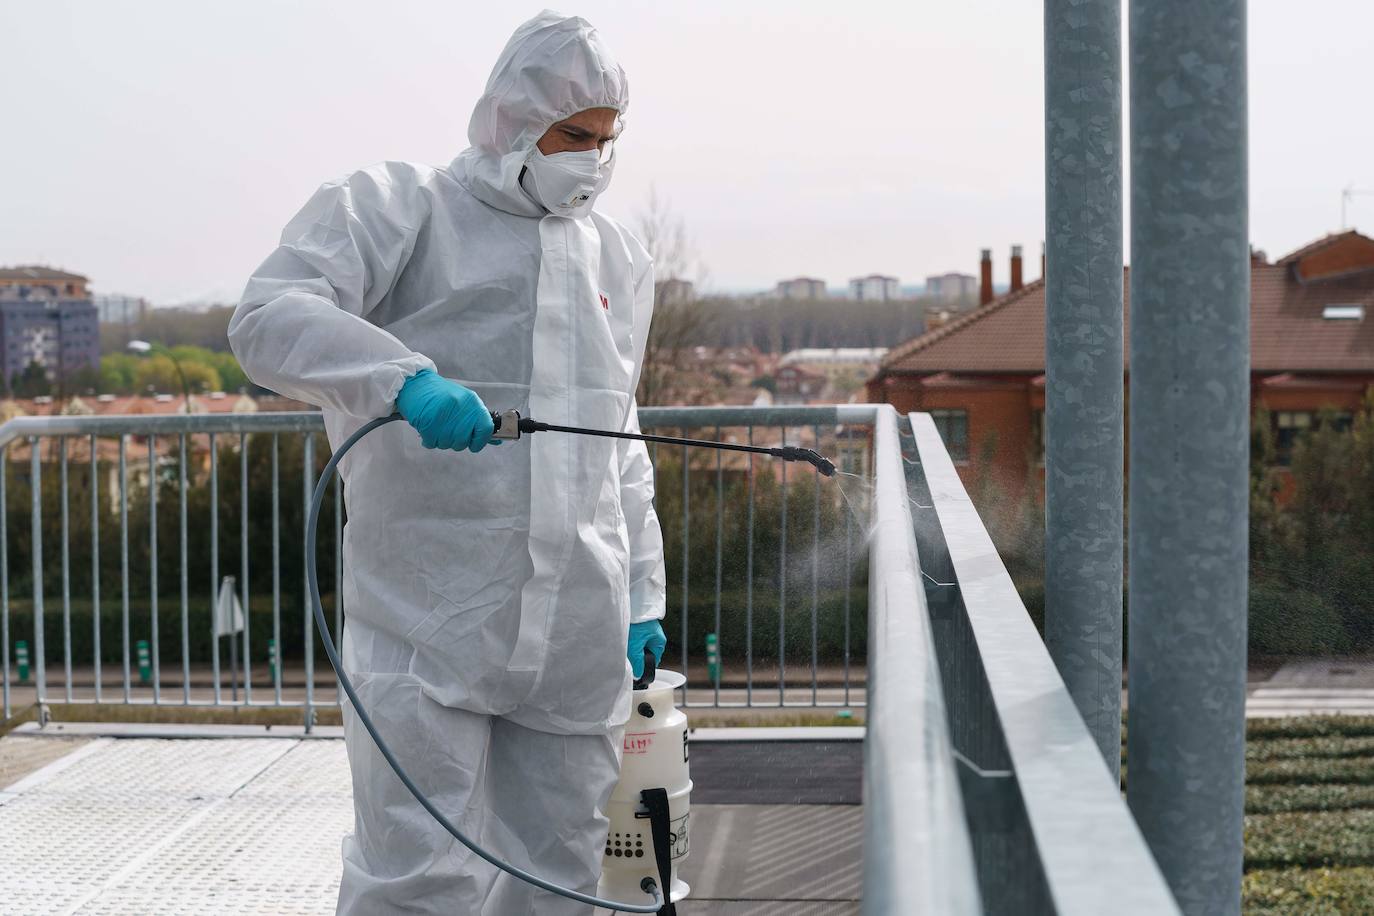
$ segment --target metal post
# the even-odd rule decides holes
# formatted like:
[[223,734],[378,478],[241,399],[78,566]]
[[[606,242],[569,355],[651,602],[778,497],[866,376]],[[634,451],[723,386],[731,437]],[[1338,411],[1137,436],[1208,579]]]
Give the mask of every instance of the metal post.
[[[786,611],[787,561],[788,486],[787,481],[787,462],[782,462],[779,468],[781,484],[781,506],[779,532],[780,539],[778,577],[778,707],[786,706],[786,662],[785,658],[786,640],[785,627]],[[781,428],[781,446],[786,446],[786,426]]]
[[1130,10],[1131,285],[1129,579],[1129,803],[1181,907],[1188,913],[1239,914],[1242,859],[1248,526],[1249,298],[1245,0],[1133,0]]
[[101,613],[100,582],[99,523],[99,466],[97,450],[97,437],[93,434],[89,437],[90,449],[90,462],[89,466],[90,482],[91,558],[92,584],[91,588],[94,683],[94,699],[97,704],[102,703]]
[[[245,624],[243,632],[244,704],[251,705],[252,695],[251,612],[249,593],[249,505],[248,482],[249,478],[248,441],[246,434],[240,434],[239,441],[240,473],[240,579],[241,601],[245,617]],[[231,680],[231,699],[237,702],[236,682]],[[237,672],[237,659],[231,656],[231,671]]]
[[1045,642],[1114,779],[1119,775],[1123,565],[1123,281],[1121,25],[1118,0],[1045,0],[1046,238],[1046,443]]
[[[717,511],[716,526],[714,626],[713,633],[718,641],[721,631],[721,597],[723,570],[723,452],[716,451],[716,507]],[[714,691],[713,698],[713,706],[720,707],[720,666],[718,657],[715,673],[711,677]],[[717,440],[721,440],[721,427],[717,424],[715,432]]]
[[120,506],[121,571],[120,575],[121,591],[121,639],[123,686],[123,700],[127,705],[131,698],[131,671],[130,656],[132,648],[130,626],[129,553],[128,522],[127,437],[121,433],[118,442],[118,463]]
[[11,714],[10,673],[9,594],[8,567],[8,531],[7,484],[9,461],[9,450],[7,446],[0,446],[0,718],[8,719]]
[[160,650],[158,597],[159,592],[158,557],[158,464],[156,450],[157,437],[150,434],[147,439],[148,450],[149,510],[150,589],[149,593],[150,607],[150,631],[153,703],[160,704]]
[[[304,732],[309,735],[313,730],[315,715],[313,699],[314,677],[313,655],[314,645],[314,619],[309,587],[309,564],[316,562],[315,556],[305,556],[303,564],[304,624],[303,647],[305,682],[304,717]],[[314,435],[307,431],[304,435],[303,458],[303,518],[307,523],[314,489]],[[302,535],[304,541],[305,533],[303,528]]]
[[[690,459],[688,446],[682,446],[682,511],[683,515],[682,528],[683,543],[682,548],[682,608],[681,631],[682,673],[684,677],[684,684],[682,688],[682,706],[688,706],[688,688],[686,680],[688,676],[689,616],[690,542]],[[688,430],[684,427],[681,434],[685,439],[688,435]]]
[[[212,661],[213,705],[220,705],[222,696],[221,685],[220,640],[218,628],[219,562],[218,523],[218,471],[216,434],[211,432],[207,438],[210,457],[210,619]],[[237,638],[237,633],[231,633],[231,647]]]
[[[279,434],[274,432],[271,439],[271,474],[272,614],[272,637],[273,653],[272,676],[275,704],[280,706],[282,702],[282,676],[281,651],[282,643],[280,623],[281,613],[280,552],[280,494],[279,471]],[[245,664],[251,667],[251,658],[245,658]]]
[[30,441],[31,459],[30,481],[31,511],[33,621],[36,694],[40,723],[46,723],[46,690],[44,596],[42,545],[42,483],[40,441],[39,437],[32,437]]
[[189,647],[189,581],[188,558],[187,473],[187,436],[183,432],[179,437],[179,472],[178,483],[179,505],[180,596],[181,608],[181,646],[183,685],[183,703],[189,705],[191,700],[190,652]]
[[[755,497],[755,473],[753,455],[749,453],[747,467],[748,494],[746,532],[746,571],[745,576],[746,598],[746,632],[745,636],[746,668],[745,672],[746,692],[745,706],[752,707],[753,632],[754,535]],[[747,443],[753,445],[753,424],[747,427]]]
[[61,549],[63,656],[65,684],[65,701],[71,703],[73,696],[72,673],[71,606],[70,583],[70,539],[67,437],[59,437],[60,508],[60,527]]

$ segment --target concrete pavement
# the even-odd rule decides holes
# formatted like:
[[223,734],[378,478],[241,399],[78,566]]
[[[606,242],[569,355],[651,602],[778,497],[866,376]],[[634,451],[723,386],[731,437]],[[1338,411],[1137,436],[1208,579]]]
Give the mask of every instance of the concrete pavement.
[[[236,737],[250,732],[222,726],[199,732],[227,737],[199,737],[191,726],[126,726],[104,729],[109,734],[159,734],[165,737],[110,737],[97,726],[39,730],[26,725],[0,740],[0,773],[31,772],[0,784],[0,896],[6,910],[31,914],[196,912],[212,913],[332,914],[339,876],[339,843],[353,819],[345,751],[335,729],[320,729],[321,736]],[[740,768],[752,752],[745,742],[732,742],[717,761],[710,740],[693,745],[694,764],[713,781],[712,803],[693,805],[692,851],[682,872],[695,891],[679,912],[684,916],[767,916],[771,914],[855,914],[859,913],[861,809],[852,803],[860,743],[827,742],[826,764],[841,784],[831,793],[813,771],[814,749],[791,741],[763,753],[774,776],[817,804],[748,804],[765,774],[746,775]]]

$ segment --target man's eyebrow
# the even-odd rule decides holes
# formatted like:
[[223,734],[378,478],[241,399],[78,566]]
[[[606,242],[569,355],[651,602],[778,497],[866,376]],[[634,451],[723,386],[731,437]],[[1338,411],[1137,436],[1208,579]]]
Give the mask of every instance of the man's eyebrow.
[[596,136],[595,132],[572,124],[558,125],[561,130],[575,136],[588,138]]

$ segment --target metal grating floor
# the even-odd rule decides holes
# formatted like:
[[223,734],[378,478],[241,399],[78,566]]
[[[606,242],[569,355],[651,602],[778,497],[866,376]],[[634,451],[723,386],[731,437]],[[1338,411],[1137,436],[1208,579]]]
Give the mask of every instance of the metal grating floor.
[[[0,895],[6,912],[33,914],[332,914],[340,872],[340,841],[353,822],[349,778],[342,740],[288,738],[96,738],[84,744],[64,743],[67,753],[0,791]],[[859,913],[861,808],[850,805],[706,805],[693,806],[694,848],[683,875],[693,886],[692,900],[678,908],[682,916],[837,916]],[[56,738],[11,736],[0,740],[0,758],[17,743],[58,742]]]

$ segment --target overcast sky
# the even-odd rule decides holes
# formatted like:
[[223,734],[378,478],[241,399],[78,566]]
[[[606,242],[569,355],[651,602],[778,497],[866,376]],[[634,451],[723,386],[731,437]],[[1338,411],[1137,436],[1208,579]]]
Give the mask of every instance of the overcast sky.
[[[0,0],[0,33],[6,36],[0,91],[0,265],[44,263],[87,274],[98,291],[143,295],[160,304],[205,298],[234,299],[289,217],[320,183],[371,162],[396,158],[444,165],[465,146],[469,111],[512,28],[541,7],[500,2],[100,2]],[[1028,278],[1036,277],[1043,226],[1042,3],[1026,0],[912,2],[704,0],[676,4],[586,1],[560,8],[596,23],[629,74],[633,102],[604,211],[634,221],[653,185],[683,218],[715,289],[769,288],[779,278],[807,273],[841,287],[850,276],[883,271],[912,284],[946,269],[976,273],[978,248],[993,247],[998,283],[1004,283],[1009,245],[1026,245]],[[1374,189],[1374,122],[1367,113],[1374,42],[1374,5],[1364,0],[1250,0],[1251,235],[1274,256],[1340,227],[1340,189],[1348,184]],[[1374,230],[1373,194],[1350,207],[1351,224]]]

